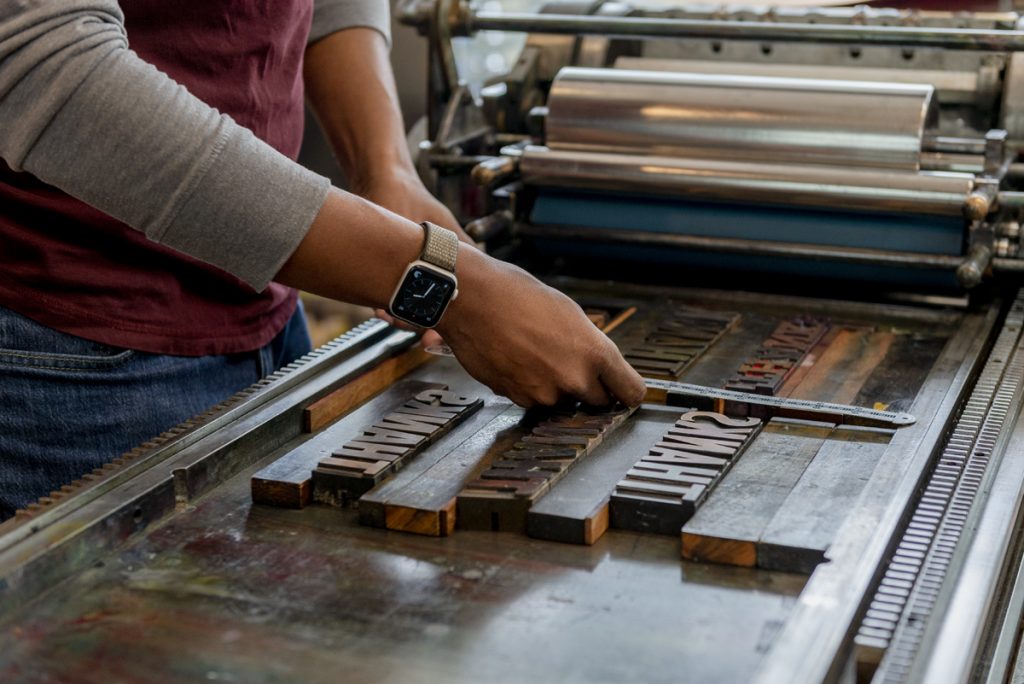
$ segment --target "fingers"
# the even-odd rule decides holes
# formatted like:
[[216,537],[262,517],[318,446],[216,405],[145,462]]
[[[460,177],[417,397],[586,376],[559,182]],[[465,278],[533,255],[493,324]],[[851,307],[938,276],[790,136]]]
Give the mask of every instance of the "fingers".
[[590,406],[599,407],[608,406],[614,402],[599,379],[595,378],[588,386],[581,391],[571,393],[583,403]]
[[622,357],[617,349],[612,348],[606,355],[603,372],[601,372],[600,379],[607,391],[619,401],[628,406],[637,406],[642,402],[646,394],[646,388],[643,378]]
[[421,345],[425,348],[436,347],[444,346],[444,341],[438,332],[432,329],[426,329],[423,334],[420,341]]

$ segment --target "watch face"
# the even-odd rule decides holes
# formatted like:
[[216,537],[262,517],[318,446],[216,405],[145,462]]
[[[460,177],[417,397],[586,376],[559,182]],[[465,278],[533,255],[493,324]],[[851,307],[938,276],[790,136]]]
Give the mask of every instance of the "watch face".
[[433,327],[438,321],[453,293],[455,284],[453,279],[432,270],[415,265],[408,272],[392,304],[392,313],[405,320],[421,327]]

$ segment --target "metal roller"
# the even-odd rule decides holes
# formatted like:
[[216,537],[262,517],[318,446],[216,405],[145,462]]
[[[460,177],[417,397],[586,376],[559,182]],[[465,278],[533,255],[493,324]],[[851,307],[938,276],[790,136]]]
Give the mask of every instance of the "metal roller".
[[564,68],[554,81],[548,102],[549,113],[546,124],[548,146],[554,150],[614,151],[696,159],[742,159],[752,162],[806,164],[897,169],[912,172],[920,169],[921,143],[926,126],[938,115],[932,85],[858,82],[716,74],[690,74],[612,69]]
[[621,69],[681,73],[722,74],[812,79],[922,84],[931,85],[936,88],[937,100],[946,105],[955,103],[972,104],[979,99],[979,74],[975,71],[910,68],[905,69],[827,64],[804,64],[737,62],[685,59],[671,59],[623,56],[615,61],[614,68]]
[[682,198],[748,202],[861,210],[902,211],[919,214],[960,215],[974,184],[973,175],[959,173],[856,169],[840,167],[780,164],[749,164],[743,162],[556,150],[540,147],[526,147],[519,162],[523,181],[536,186],[593,189],[678,196]]

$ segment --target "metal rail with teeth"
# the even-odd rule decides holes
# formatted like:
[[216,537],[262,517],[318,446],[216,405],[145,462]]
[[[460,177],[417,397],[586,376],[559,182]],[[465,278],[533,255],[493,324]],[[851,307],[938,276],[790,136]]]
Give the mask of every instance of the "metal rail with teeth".
[[0,612],[23,606],[48,589],[94,562],[124,539],[164,519],[180,507],[190,505],[227,478],[252,464],[264,453],[302,434],[302,409],[339,386],[349,382],[416,343],[416,334],[395,329],[383,321],[372,319],[242,391],[203,414],[178,425],[33,506],[0,526]]
[[1024,298],[1019,296],[1012,305],[987,361],[921,493],[875,592],[855,638],[859,660],[869,668],[878,662],[872,681],[887,683],[907,681],[918,656],[929,620],[935,609],[945,582],[955,565],[957,549],[978,499],[984,478],[999,450],[1001,440],[1006,434],[1007,421],[1019,413],[1021,392],[1024,385],[1024,348],[1020,332],[1024,323]]
[[[156,459],[166,458],[245,412],[265,403],[300,382],[301,372],[317,363],[332,360],[342,360],[373,343],[381,340],[393,329],[385,322],[375,318],[371,318],[342,335],[296,360],[198,415],[186,420],[85,475],[17,511],[14,518],[0,525],[0,531],[5,533],[50,513],[63,514],[72,508],[83,505],[97,495],[124,481]],[[29,530],[40,525],[28,525]]]

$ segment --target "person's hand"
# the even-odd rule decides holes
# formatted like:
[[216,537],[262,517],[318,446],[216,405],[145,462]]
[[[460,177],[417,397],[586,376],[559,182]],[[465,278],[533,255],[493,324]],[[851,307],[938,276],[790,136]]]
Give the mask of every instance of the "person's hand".
[[[459,293],[440,320],[439,331],[469,374],[523,406],[554,405],[567,394],[592,405],[606,405],[615,399],[631,406],[641,402],[646,393],[644,381],[626,362],[612,341],[594,326],[576,303],[514,266],[492,258],[466,245],[460,245],[456,268]],[[416,224],[361,198],[339,190],[330,192],[305,236],[277,274],[278,282],[325,296],[380,308],[385,305],[407,264],[422,250],[423,232]]]
[[606,406],[617,400],[631,406],[640,404],[646,391],[643,379],[624,359],[610,339],[594,326],[575,302],[516,267],[464,248],[459,253],[459,295],[442,318],[439,330],[459,361],[473,377],[522,406],[553,405],[567,395],[594,406]]

